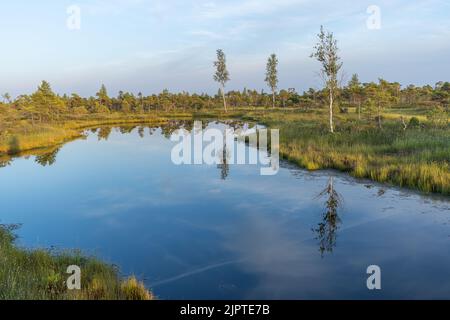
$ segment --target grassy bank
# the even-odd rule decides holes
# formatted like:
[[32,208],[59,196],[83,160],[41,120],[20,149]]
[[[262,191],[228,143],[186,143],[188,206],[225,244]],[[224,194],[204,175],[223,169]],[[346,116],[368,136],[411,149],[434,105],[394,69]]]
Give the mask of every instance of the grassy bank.
[[[15,239],[12,228],[0,225],[0,300],[15,300],[30,299],[34,300],[75,299],[142,300],[154,299],[152,294],[139,282],[133,277],[126,279],[120,279],[117,269],[94,258],[84,256],[75,252],[62,252],[58,253],[47,250],[26,250],[15,246]],[[71,274],[66,274],[67,266],[75,265],[81,267],[81,290],[68,290],[65,282]]]
[[348,115],[337,115],[337,132],[333,134],[328,133],[326,118],[323,114],[310,112],[272,112],[264,114],[256,114],[252,116],[254,120],[264,123],[270,127],[280,129],[280,151],[283,157],[307,169],[312,170],[330,168],[347,172],[353,176],[360,178],[366,178],[376,181],[423,191],[450,195],[450,131],[448,127],[439,129],[424,125],[403,129],[398,116],[391,114],[385,115],[382,129],[376,128],[371,121],[359,120],[354,116]]
[[[105,125],[114,125],[138,123],[140,124],[147,123],[161,123],[168,120],[167,116],[151,115],[137,115],[127,116],[118,113],[109,115],[92,115],[67,117],[58,121],[47,123],[35,123],[33,124],[28,121],[21,121],[9,124],[8,127],[0,132],[0,155],[16,155],[34,149],[52,147],[80,137],[82,136],[82,129]],[[178,117],[191,117],[191,115],[179,114]]]

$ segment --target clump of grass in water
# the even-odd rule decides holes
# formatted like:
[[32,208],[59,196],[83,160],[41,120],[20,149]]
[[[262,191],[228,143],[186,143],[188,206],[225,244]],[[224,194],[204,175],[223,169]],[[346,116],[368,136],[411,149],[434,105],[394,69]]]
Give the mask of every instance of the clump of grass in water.
[[[32,300],[85,300],[89,299],[106,300],[150,300],[155,298],[134,276],[124,280],[120,278],[117,269],[94,258],[84,256],[77,252],[64,252],[58,253],[47,250],[27,250],[19,248],[14,243],[16,238],[13,232],[18,226],[10,226],[0,225],[0,299],[15,300],[27,299]],[[82,271],[82,290],[68,290],[64,282],[69,276],[66,272],[68,265],[78,265]]]

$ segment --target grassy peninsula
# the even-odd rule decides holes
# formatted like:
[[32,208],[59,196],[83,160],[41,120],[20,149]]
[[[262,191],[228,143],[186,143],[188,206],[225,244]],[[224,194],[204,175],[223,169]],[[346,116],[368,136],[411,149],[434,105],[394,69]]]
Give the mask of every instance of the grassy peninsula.
[[[150,300],[155,297],[134,277],[122,279],[116,267],[100,261],[93,257],[84,256],[78,252],[54,252],[42,249],[29,250],[18,247],[15,243],[14,228],[9,226],[0,225],[0,283],[0,300],[104,300]],[[82,283],[81,290],[68,290],[65,282],[70,275],[66,273],[67,267],[75,264],[80,267],[82,271],[81,275]]]

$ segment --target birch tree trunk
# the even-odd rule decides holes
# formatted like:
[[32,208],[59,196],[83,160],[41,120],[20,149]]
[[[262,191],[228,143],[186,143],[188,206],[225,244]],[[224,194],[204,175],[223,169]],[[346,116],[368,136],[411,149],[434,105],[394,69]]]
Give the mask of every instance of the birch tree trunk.
[[334,133],[333,120],[333,91],[330,87],[330,97],[329,114],[329,118],[330,132],[333,133]]
[[272,107],[274,110],[275,106],[275,93],[273,90],[272,95]]
[[378,126],[380,130],[382,128],[381,119],[381,112],[380,108],[381,109],[380,105],[378,105],[378,113],[377,111],[378,115],[377,114],[378,122]]
[[222,87],[222,91],[221,89],[222,93],[223,101],[224,105],[225,113],[227,112],[227,107],[225,93],[225,89],[223,85]]
[[358,120],[361,120],[361,100],[358,100]]

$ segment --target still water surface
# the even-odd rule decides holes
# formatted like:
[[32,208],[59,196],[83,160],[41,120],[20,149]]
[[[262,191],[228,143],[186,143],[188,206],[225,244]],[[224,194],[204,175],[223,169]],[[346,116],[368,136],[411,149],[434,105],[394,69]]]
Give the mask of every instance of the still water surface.
[[[103,128],[86,132],[86,138],[70,142],[54,152],[35,157],[17,158],[8,166],[0,169],[0,192],[2,196],[0,223],[21,223],[19,244],[28,247],[78,248],[118,265],[124,275],[136,274],[162,299],[307,299],[450,298],[450,201],[448,197],[427,196],[356,179],[331,171],[308,172],[283,162],[276,176],[261,176],[258,165],[209,166],[205,165],[174,166],[170,158],[171,150],[175,143],[169,140],[170,134],[179,124],[173,123],[167,127]],[[366,267],[377,264],[382,270],[382,290],[370,292],[366,286]]]

